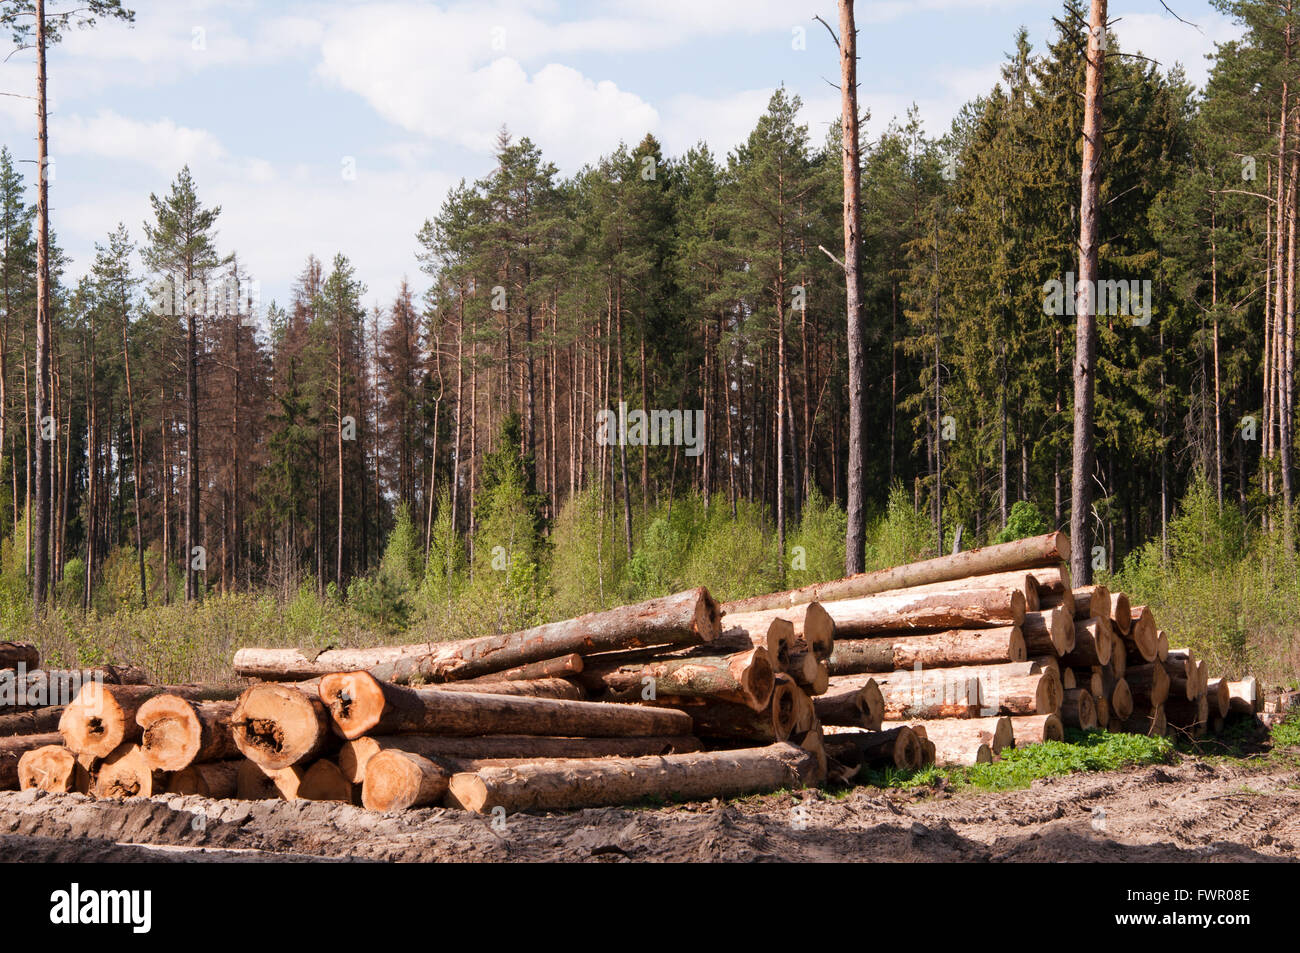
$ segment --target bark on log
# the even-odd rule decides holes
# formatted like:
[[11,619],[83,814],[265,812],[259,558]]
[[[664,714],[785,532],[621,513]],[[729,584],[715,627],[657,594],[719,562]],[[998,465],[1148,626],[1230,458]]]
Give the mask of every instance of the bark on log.
[[1063,699],[1061,707],[1061,719],[1066,726],[1084,730],[1091,730],[1097,726],[1095,703],[1092,694],[1085,689],[1077,688],[1063,694]]
[[1172,695],[1163,706],[1168,724],[1186,731],[1190,731],[1207,724],[1209,715],[1208,696],[1202,693],[1191,699],[1179,696]]
[[821,724],[861,728],[867,730],[879,730],[881,721],[873,719],[871,694],[874,687],[874,694],[881,699],[880,706],[883,710],[883,699],[874,679],[861,686],[839,686],[812,700],[817,719]]
[[754,647],[735,655],[664,659],[631,665],[589,664],[579,678],[584,687],[595,695],[607,693],[620,701],[637,701],[649,691],[652,698],[664,695],[711,698],[745,705],[755,710],[762,710],[770,701],[775,675],[767,650]]
[[992,589],[1018,589],[1024,593],[1026,602],[1026,611],[1038,611],[1040,607],[1040,593],[1038,581],[1034,573],[1027,570],[1012,571],[967,577],[962,579],[911,587],[905,591],[911,593],[942,592],[954,593],[967,590]]
[[454,735],[525,734],[598,737],[690,734],[690,718],[670,710],[637,706],[461,692],[447,692],[436,688],[416,689],[380,682],[366,672],[335,673],[322,678],[320,695],[333,720],[335,732],[349,741],[365,734],[434,733]]
[[440,765],[418,754],[394,748],[380,751],[368,760],[364,769],[362,792],[362,803],[367,809],[380,812],[394,812],[417,806],[440,803],[446,795],[451,774]]
[[167,792],[182,795],[195,795],[216,799],[227,799],[236,797],[238,790],[238,781],[240,762],[232,760],[191,764],[171,775]]
[[1031,569],[1029,571],[1035,578],[1039,591],[1039,610],[1056,607],[1062,607],[1072,619],[1074,612],[1074,599],[1071,573],[1067,563],[1063,562],[1057,565]]
[[439,647],[440,643],[427,642],[407,645],[366,648],[331,649],[315,652],[292,649],[249,647],[239,649],[235,654],[232,664],[235,674],[241,677],[284,682],[302,681],[339,671],[363,670],[394,662],[406,658],[417,658],[425,656]]
[[21,665],[29,670],[38,669],[40,660],[39,650],[32,644],[5,641],[0,643],[0,670],[11,669],[16,669]]
[[[914,730],[905,723],[877,732],[859,733],[849,736],[855,744],[862,764],[873,766],[890,766],[902,770],[919,770],[923,760],[920,740]],[[837,740],[846,736],[836,735],[827,740]]]
[[472,684],[507,681],[519,681],[553,679],[558,679],[580,674],[584,668],[583,657],[575,653],[569,653],[554,658],[531,663],[476,678],[461,680],[458,684]]
[[703,738],[737,741],[772,743],[787,741],[796,729],[796,722],[803,722],[807,697],[790,678],[783,673],[776,676],[771,702],[765,710],[756,712],[747,707],[731,703],[697,698],[661,697],[651,704],[681,711],[691,719],[692,733]]
[[1109,700],[1107,698],[1094,696],[1093,700],[1096,719],[1096,727],[1101,730],[1106,730],[1112,722]]
[[434,683],[471,678],[568,653],[585,655],[606,651],[662,645],[692,645],[713,642],[720,630],[720,609],[703,587],[516,632],[436,645],[426,656],[402,658],[367,669],[378,678],[400,682],[420,680]]
[[1064,741],[1064,726],[1058,714],[1048,714],[1047,715],[1011,716],[1012,728],[1016,747],[1048,741]]
[[47,733],[57,731],[59,722],[64,710],[64,706],[54,706],[24,712],[0,715],[0,737]]
[[1112,613],[1112,599],[1109,589],[1104,585],[1098,584],[1078,587],[1074,590],[1075,606],[1075,619],[1105,618],[1109,619]]
[[1113,652],[1113,638],[1108,617],[1094,617],[1083,621],[1075,620],[1075,646],[1073,650],[1062,657],[1063,664],[1072,667],[1106,666],[1110,663]]
[[1258,689],[1258,684],[1254,676],[1245,676],[1242,680],[1229,682],[1230,700],[1230,712],[1245,715],[1254,715],[1262,709],[1262,695]]
[[789,787],[801,787],[816,778],[817,760],[813,755],[793,745],[779,744],[767,747],[630,759],[612,758],[595,761],[552,761],[509,767],[485,768],[474,774],[454,774],[449,783],[449,799],[468,810],[484,814],[499,806],[510,812],[533,810],[549,811],[636,803],[651,798],[679,801],[708,800]]
[[1025,642],[1027,654],[1033,656],[1050,654],[1065,655],[1075,648],[1075,640],[1074,617],[1064,608],[1059,606],[1031,613],[1027,612],[1021,629]]
[[338,764],[345,777],[352,783],[363,783],[366,763],[378,751],[393,749],[409,752],[439,762],[512,762],[567,758],[638,757],[700,751],[703,745],[693,736],[655,736],[624,738],[577,738],[513,735],[500,735],[473,738],[407,734],[360,738],[343,743],[338,756]]
[[66,706],[77,694],[83,685],[93,680],[109,684],[144,684],[144,670],[134,667],[118,667],[110,666],[88,669],[50,669],[29,671],[23,666],[15,670],[0,670],[0,711],[18,712],[55,706]]
[[295,801],[299,799],[298,791],[306,768],[300,766],[293,766],[277,769],[268,769],[250,760],[245,760],[238,763],[237,787],[237,798],[244,800],[255,800],[278,799],[288,801]]
[[230,724],[236,746],[245,757],[267,769],[280,769],[303,763],[325,751],[330,744],[329,716],[322,701],[308,692],[283,685],[267,683],[252,686],[241,695],[230,717]]
[[[112,686],[97,682],[89,682],[82,686],[75,699],[65,707],[60,719],[59,728],[65,743],[74,753],[106,758],[127,743],[140,739],[141,730],[135,719],[139,708],[151,698],[169,690],[160,686]],[[126,754],[120,753],[119,760]]]
[[96,797],[119,799],[137,797],[149,797],[166,791],[166,775],[151,768],[146,761],[139,745],[133,742],[127,742],[108,755],[99,766],[95,776],[94,791]]
[[146,761],[156,771],[179,771],[197,762],[217,761],[236,757],[239,753],[229,724],[236,703],[227,701],[194,702],[172,694],[162,694],[149,699],[137,710],[135,719],[141,730],[140,744]]
[[1070,668],[1064,668],[1060,673],[1061,680],[1063,689],[1067,690],[1077,687],[1075,670]]
[[892,590],[966,578],[970,576],[1053,565],[1069,557],[1070,546],[1068,536],[1062,533],[1050,533],[1044,535],[981,548],[805,587],[784,592],[768,594],[727,604],[726,612],[738,612],[786,608],[814,601],[825,602],[862,597]]
[[1172,680],[1163,664],[1157,662],[1128,667],[1125,676],[1125,682],[1129,687],[1135,711],[1140,712],[1162,705],[1169,695]]
[[1163,705],[1157,705],[1149,709],[1137,708],[1129,719],[1122,723],[1122,730],[1129,733],[1155,737],[1163,737],[1167,732],[1167,723]]
[[[966,750],[968,754],[974,754],[974,745],[981,743],[986,744],[991,755],[998,756],[1004,748],[1012,747],[1014,743],[1014,731],[1012,719],[1006,715],[963,720],[932,720],[924,723],[925,734],[927,739],[936,743],[940,764],[951,763],[977,763],[948,760],[955,751]],[[917,725],[913,724],[912,729],[917,731]]]
[[19,786],[19,761],[29,751],[61,743],[61,735],[47,733],[39,735],[22,736],[0,739],[0,790],[17,790]]
[[89,774],[72,752],[62,745],[61,736],[55,735],[56,741],[25,751],[18,760],[18,785],[21,790],[37,789],[52,793],[88,793],[90,786]]
[[938,631],[957,628],[988,628],[1022,624],[1025,617],[1025,604],[1023,592],[1011,589],[973,589],[956,592],[913,593],[911,590],[823,604],[824,609],[834,622],[836,639],[865,638],[902,630]]
[[474,692],[488,694],[572,700],[577,701],[585,699],[586,695],[582,688],[565,679],[555,678],[538,678],[529,680],[480,681],[447,683],[439,685],[439,689],[445,691]]
[[971,718],[980,715],[981,684],[978,676],[965,669],[905,671],[869,676],[860,675],[832,678],[832,689],[843,686],[861,687],[874,678],[881,692],[883,701],[883,716],[884,720],[907,721],[934,718]]
[[719,636],[709,645],[718,654],[732,654],[746,650],[751,647],[762,648],[767,652],[775,670],[781,671],[786,669],[795,640],[794,624],[787,618],[775,617],[769,614],[726,613],[722,617]]
[[1019,674],[986,673],[980,677],[982,712],[986,716],[991,709],[1002,715],[1043,715],[1059,712],[1062,703],[1063,693],[1059,677],[1053,669],[1047,668],[1035,673]]
[[729,604],[722,607],[724,613],[721,625],[723,629],[735,625],[751,633],[763,632],[764,627],[779,621],[789,622],[791,628],[787,650],[787,655],[796,651],[802,645],[812,650],[819,659],[829,658],[837,632],[835,625],[823,604],[816,601],[789,608],[740,612],[732,612]]
[[834,675],[886,672],[912,668],[918,664],[926,668],[938,668],[1023,661],[1028,657],[1025,639],[1019,626],[1006,626],[990,629],[956,629],[938,633],[904,634],[868,639],[838,639],[828,664],[829,674]]

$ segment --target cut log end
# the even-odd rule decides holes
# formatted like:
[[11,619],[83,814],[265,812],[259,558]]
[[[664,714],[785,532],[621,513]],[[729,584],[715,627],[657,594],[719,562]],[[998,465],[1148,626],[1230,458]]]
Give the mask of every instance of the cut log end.
[[387,749],[379,752],[369,759],[365,766],[362,790],[362,804],[368,809],[381,812],[400,811],[411,807],[439,803],[448,791],[449,775],[443,768],[421,755],[396,749]]
[[89,775],[79,763],[74,753],[62,745],[46,745],[23,753],[17,766],[20,790],[36,789],[52,793],[89,792]]
[[320,702],[301,691],[282,685],[269,683],[253,686],[242,694],[230,718],[235,745],[244,756],[268,769],[277,769],[291,766],[308,757],[320,747],[327,733],[327,721]]

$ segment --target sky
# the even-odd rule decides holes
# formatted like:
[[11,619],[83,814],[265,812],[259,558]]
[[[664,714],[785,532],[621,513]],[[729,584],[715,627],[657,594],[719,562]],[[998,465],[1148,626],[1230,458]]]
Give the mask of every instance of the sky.
[[[92,30],[72,31],[49,52],[51,227],[71,261],[65,277],[73,281],[89,269],[95,248],[120,221],[140,242],[153,193],[165,194],[180,168],[188,163],[204,205],[222,207],[217,229],[220,250],[234,252],[260,286],[260,300],[285,302],[309,252],[328,262],[339,251],[349,256],[367,287],[366,306],[390,304],[404,276],[419,293],[429,284],[417,267],[415,234],[456,183],[488,174],[499,128],[531,138],[565,176],[651,131],[674,156],[703,139],[719,158],[745,139],[778,85],[801,97],[811,140],[820,143],[839,112],[838,64],[833,40],[816,15],[836,26],[836,0],[513,0],[342,2],[302,0],[125,0],[136,12],[133,26],[103,20]],[[858,0],[860,107],[870,111],[869,136],[916,103],[929,133],[942,134],[962,104],[990,89],[1021,25],[1037,50],[1044,48],[1060,6],[1051,0]],[[1155,0],[1111,0],[1111,18],[1121,44],[1170,66],[1181,62],[1191,82],[1203,83],[1214,46],[1241,32],[1204,0],[1165,0],[1191,27],[1178,22]],[[29,182],[35,179],[34,54],[20,50],[0,67],[0,136]]]

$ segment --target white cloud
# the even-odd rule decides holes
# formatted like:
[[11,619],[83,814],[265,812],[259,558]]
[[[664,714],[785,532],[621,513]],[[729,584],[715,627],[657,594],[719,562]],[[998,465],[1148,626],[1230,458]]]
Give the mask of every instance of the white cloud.
[[1214,52],[1215,44],[1239,38],[1243,32],[1241,27],[1220,14],[1209,11],[1187,17],[1196,27],[1180,23],[1168,14],[1160,12],[1125,13],[1112,11],[1110,17],[1122,49],[1131,52],[1139,52],[1159,62],[1166,70],[1181,62],[1189,82],[1201,87],[1207,79],[1210,65],[1204,56]]

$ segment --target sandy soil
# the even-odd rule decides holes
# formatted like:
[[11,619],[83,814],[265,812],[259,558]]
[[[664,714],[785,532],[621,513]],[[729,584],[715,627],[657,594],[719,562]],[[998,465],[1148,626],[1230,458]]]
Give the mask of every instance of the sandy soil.
[[0,856],[10,860],[147,861],[168,862],[221,861],[729,861],[1274,861],[1300,858],[1300,773],[1267,763],[1185,761],[1178,765],[1041,780],[1030,789],[1003,793],[913,794],[860,787],[838,795],[774,795],[660,808],[610,808],[549,815],[514,815],[495,828],[490,820],[447,809],[425,809],[384,816],[342,804],[223,801],[174,796],[124,801],[95,801],[79,795],[0,792]]

